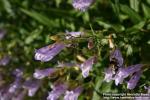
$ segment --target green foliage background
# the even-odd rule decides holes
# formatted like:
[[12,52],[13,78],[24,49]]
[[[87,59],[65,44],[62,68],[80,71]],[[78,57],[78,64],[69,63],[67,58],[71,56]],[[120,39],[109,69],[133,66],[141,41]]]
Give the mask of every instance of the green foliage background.
[[[132,91],[127,90],[125,85],[116,87],[113,82],[107,83],[103,82],[104,74],[104,68],[108,67],[109,61],[109,46],[107,38],[109,34],[112,34],[114,42],[121,50],[123,54],[125,61],[125,65],[130,65],[140,63],[146,64],[150,64],[150,52],[149,54],[150,46],[150,0],[95,0],[95,3],[90,7],[88,11],[82,12],[75,10],[72,6],[72,0],[0,0],[0,29],[3,29],[7,31],[7,33],[4,39],[0,40],[0,57],[8,53],[12,57],[11,61],[8,65],[4,67],[0,67],[2,73],[6,73],[6,79],[10,84],[12,80],[10,76],[11,71],[18,67],[23,67],[25,70],[25,77],[31,76],[35,69],[39,68],[43,68],[52,67],[59,61],[70,62],[74,60],[77,62],[76,55],[80,54],[87,58],[92,56],[93,52],[98,52],[99,56],[98,63],[94,66],[89,79],[85,79],[84,83],[89,82],[87,88],[85,88],[86,92],[82,93],[80,99],[85,98],[89,100],[100,100],[100,94],[104,92],[146,92],[143,88],[144,85],[150,85],[149,70],[147,69],[145,70],[139,83],[138,84],[137,88]],[[87,50],[87,40],[80,45],[75,47],[71,49],[66,49],[63,51],[53,60],[46,63],[39,62],[34,60],[34,53],[35,49],[45,46],[45,45],[53,43],[49,36],[55,35],[61,33],[65,33],[66,30],[71,31],[84,31],[88,34],[92,34],[91,26],[95,33],[99,38],[98,42],[95,47],[97,49]],[[34,100],[37,98],[39,98],[35,100],[41,100],[44,96],[50,89],[49,85],[49,81],[47,80],[42,87],[34,97],[27,97],[28,100]]]

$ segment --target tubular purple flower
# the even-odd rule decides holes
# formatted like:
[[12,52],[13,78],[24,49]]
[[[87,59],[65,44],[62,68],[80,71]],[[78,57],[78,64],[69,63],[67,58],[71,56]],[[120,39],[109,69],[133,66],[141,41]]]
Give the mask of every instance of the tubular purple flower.
[[0,29],[0,40],[3,39],[6,33],[6,31],[2,29]]
[[64,100],[78,100],[78,97],[82,91],[82,88],[80,87],[78,87],[72,91],[66,91],[64,98]]
[[74,8],[84,12],[85,11],[89,8],[89,6],[95,1],[93,0],[73,0],[73,3],[72,4]]
[[115,49],[110,55],[110,62],[116,62],[117,63],[117,67],[123,67],[123,58],[120,50],[119,49]]
[[7,55],[5,56],[1,59],[0,60],[0,65],[6,66],[10,61],[10,56]]
[[112,68],[109,68],[105,70],[105,74],[104,81],[109,82],[112,80],[113,80],[113,73],[111,69]]
[[13,75],[15,75],[17,77],[21,77],[23,74],[23,69],[22,68],[18,68],[13,71]]
[[0,89],[0,100],[11,100],[12,96],[13,98],[13,93],[11,93],[8,91],[9,87],[4,87]]
[[125,70],[123,69],[125,68],[120,68],[118,72],[115,76],[115,78],[114,76],[116,86],[118,86],[118,84],[122,84],[124,79],[126,76],[127,75]]
[[136,71],[127,83],[127,88],[130,89],[134,89],[136,86],[139,80],[142,73],[143,72],[139,71],[137,73]]
[[80,66],[81,71],[82,69],[82,74],[84,78],[88,77],[89,73],[90,69],[91,70],[95,60],[96,58],[94,57],[96,56],[92,57],[87,60],[82,64]]
[[18,77],[17,77],[15,81],[11,84],[9,90],[7,90],[11,93],[14,93],[17,89],[21,88],[22,85],[21,82],[22,79]]
[[39,61],[45,62],[49,61],[55,57],[63,48],[64,50],[65,45],[62,43],[54,43],[54,44],[44,47],[43,47],[40,49],[35,51],[35,59],[37,60],[41,60]]
[[70,39],[78,37],[83,35],[85,33],[81,32],[70,32],[66,31],[66,36],[67,34],[66,39]]
[[41,79],[45,77],[50,75],[51,74],[55,72],[55,69],[53,68],[48,68],[46,69],[40,70],[38,69],[34,72],[33,77],[37,79]]
[[129,74],[133,74],[135,72],[140,71],[143,66],[143,64],[135,64],[137,65],[132,65],[126,68],[125,69],[126,75],[123,77],[127,77]]
[[117,75],[116,73],[114,80],[115,78],[115,83],[116,85],[124,83],[123,82],[124,78],[126,78],[130,75],[138,71],[140,71],[143,65],[141,64],[135,64],[137,65],[133,65],[126,68],[121,68],[119,69]]
[[24,91],[20,91],[20,92],[17,96],[13,97],[13,99],[11,100],[24,100],[25,94],[26,96],[26,91],[22,90]]
[[40,80],[36,80],[28,79],[30,80],[26,80],[23,85],[24,88],[28,89],[28,96],[34,96],[34,95],[37,91],[39,88],[41,83]]
[[49,94],[47,98],[47,100],[58,100],[59,97],[67,90],[67,86],[63,84],[59,85],[58,85],[54,87],[53,88],[51,92],[49,92]]

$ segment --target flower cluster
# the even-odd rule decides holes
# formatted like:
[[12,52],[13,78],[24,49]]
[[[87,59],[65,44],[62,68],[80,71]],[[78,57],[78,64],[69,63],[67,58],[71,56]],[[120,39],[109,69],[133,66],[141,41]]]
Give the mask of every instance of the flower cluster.
[[[86,60],[82,63],[81,64],[65,63],[59,63],[57,66],[57,67],[42,69],[36,69],[33,75],[34,78],[42,80],[43,78],[51,76],[56,73],[60,71],[60,70],[66,68],[64,67],[71,68],[76,67],[82,71],[82,76],[85,78],[89,76],[89,73],[92,69],[92,67],[95,62],[96,57],[94,56]],[[77,100],[82,90],[82,88],[81,86],[77,86],[73,87],[70,85],[69,84],[71,83],[67,83],[62,81],[56,82],[58,81],[54,82],[54,87],[53,85],[52,90],[49,94],[47,98],[47,100],[57,100],[62,94],[66,95],[64,96],[64,100]],[[67,44],[61,42],[57,42],[53,44],[45,47],[43,47],[35,51],[35,59],[40,61],[45,62],[52,60],[60,51],[67,47],[68,47]],[[85,34],[82,32],[69,32],[67,31],[65,35],[66,36],[65,39],[67,40],[71,40],[81,36]],[[34,95],[34,90],[37,90],[33,88],[34,89],[30,89],[29,95],[32,96],[33,93]],[[25,84],[26,88],[32,88],[27,85],[26,86]]]
[[105,76],[104,81],[109,82],[112,80],[115,80],[115,83],[116,85],[121,84],[123,83],[124,79],[130,76],[130,80],[127,83],[127,88],[130,89],[134,89],[136,86],[139,80],[142,73],[141,67],[142,69],[143,65],[144,64],[139,64],[133,65],[126,67],[124,66],[123,62],[123,58],[121,53],[119,49],[115,49],[115,50],[111,52],[110,57],[110,63],[109,68],[107,68],[105,72]]
[[14,83],[13,81],[10,85],[2,84],[2,85],[0,89],[0,100],[24,100],[24,98],[28,90],[28,96],[34,96],[35,92],[36,93],[40,86],[40,80],[38,80],[30,78],[25,80],[23,76],[23,69],[16,69],[12,72],[12,76],[13,75],[15,79],[14,78]]

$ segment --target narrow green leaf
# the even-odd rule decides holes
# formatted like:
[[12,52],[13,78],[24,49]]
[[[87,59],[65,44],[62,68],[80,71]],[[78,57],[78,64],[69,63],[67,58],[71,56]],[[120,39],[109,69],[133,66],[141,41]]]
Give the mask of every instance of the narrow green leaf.
[[119,17],[119,11],[120,13],[119,6],[119,0],[115,0],[115,4],[112,2],[110,3],[114,13],[115,13],[116,17],[120,18]]
[[102,21],[98,20],[100,21],[97,21],[98,24],[106,29],[110,29],[111,28],[115,30],[116,32],[120,32],[125,30],[124,26],[123,26],[119,24],[112,24]]
[[97,81],[95,87],[95,92],[94,90],[92,100],[100,100],[100,96],[96,93],[99,92],[99,89],[102,84],[103,80],[103,77],[97,77]]
[[127,14],[133,23],[139,23],[142,19],[138,14],[138,13],[134,11],[134,10],[130,8],[126,5],[124,5],[120,4],[120,8],[123,13]]
[[41,14],[34,11],[29,11],[25,9],[21,9],[21,11],[31,17],[44,25],[48,26],[49,27],[58,27],[57,23],[56,25],[55,22],[54,20],[51,20],[44,15]]
[[88,22],[90,18],[89,13],[87,12],[83,14],[83,18],[84,22]]
[[111,28],[111,25],[103,21],[99,21],[101,20],[97,21],[98,24],[103,27],[107,29]]
[[130,4],[130,7],[136,11],[137,13],[139,10],[139,0],[129,0]]
[[133,52],[132,46],[130,45],[128,45],[126,55],[127,53],[127,56],[131,55]]
[[14,14],[11,8],[12,8],[10,3],[9,0],[1,0],[0,3],[2,3],[3,8],[5,9],[7,13],[9,13],[12,17]]
[[150,7],[146,6],[148,5],[142,4],[142,7],[144,14],[146,18],[150,18]]
[[25,43],[28,44],[32,43],[37,37],[38,39],[38,35],[39,36],[43,29],[43,27],[41,25],[40,27],[36,29],[32,32],[31,33],[25,40]]
[[145,21],[141,21],[140,23],[136,24],[133,26],[127,29],[126,28],[126,33],[135,32],[136,32],[143,28],[145,24]]

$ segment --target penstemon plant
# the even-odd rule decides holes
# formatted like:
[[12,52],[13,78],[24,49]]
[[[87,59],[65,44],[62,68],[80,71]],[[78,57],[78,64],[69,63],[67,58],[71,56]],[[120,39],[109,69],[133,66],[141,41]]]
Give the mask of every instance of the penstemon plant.
[[[142,1],[129,0],[129,4],[123,1],[115,0],[69,0],[63,1],[59,0],[53,1],[44,0],[30,1],[13,1],[3,0],[1,2],[9,16],[5,18],[1,9],[0,17],[2,16],[4,20],[9,20],[15,19],[12,23],[0,24],[0,50],[0,100],[74,100],[117,100],[127,99],[140,100],[150,100],[150,83],[148,78],[150,65],[146,58],[148,55],[149,51],[149,47],[146,47],[150,41],[147,35],[150,31],[149,25],[150,19],[149,10],[150,12],[150,4],[148,0],[144,2]],[[32,27],[37,27],[37,22],[43,25],[38,25],[38,28],[31,32],[31,35],[23,33],[29,33],[25,28],[31,29],[26,23],[27,19]],[[47,17],[40,12],[35,12],[34,10],[46,12],[48,16],[47,12],[51,12],[52,19]],[[57,34],[44,34],[50,31],[53,32],[65,31]],[[16,7],[11,5],[19,5],[19,12],[15,12]],[[70,3],[74,9],[70,11],[67,3]],[[27,15],[20,19],[20,21],[16,22],[20,17],[22,13]],[[18,29],[19,31],[20,35],[14,35],[13,33]],[[36,21],[28,20],[28,16],[33,17]],[[50,9],[47,9],[47,5],[51,7]],[[142,54],[144,50],[147,55]],[[13,30],[12,34],[8,30]],[[138,8],[142,7],[142,11]],[[8,80],[4,78],[8,76]],[[45,42],[40,42],[45,39]],[[45,2],[45,5],[41,4]],[[5,48],[5,44],[8,44]],[[21,66],[17,63],[21,63]],[[52,17],[57,17],[56,19]],[[20,66],[16,68],[15,66]],[[78,31],[74,30],[78,29]]]

